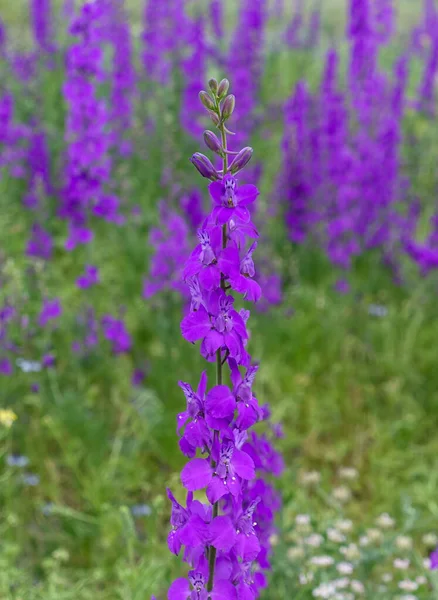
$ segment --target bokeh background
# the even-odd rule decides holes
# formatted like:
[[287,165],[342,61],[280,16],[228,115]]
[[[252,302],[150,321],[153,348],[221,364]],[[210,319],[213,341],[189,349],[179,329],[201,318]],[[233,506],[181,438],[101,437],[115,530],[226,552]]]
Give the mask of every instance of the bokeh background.
[[[180,260],[194,247],[196,227],[208,210],[207,184],[188,161],[194,151],[204,151],[201,131],[210,126],[197,96],[210,77],[228,77],[236,100],[232,149],[251,144],[255,154],[244,176],[262,191],[254,217],[261,237],[255,260],[264,296],[251,315],[251,353],[260,363],[256,395],[271,405],[273,422],[282,424],[284,435],[274,442],[285,458],[285,471],[276,483],[284,502],[277,519],[270,583],[262,599],[438,599],[436,576],[428,557],[438,543],[438,463],[437,276],[438,259],[436,90],[438,67],[438,9],[433,0],[208,0],[100,0],[102,15],[89,23],[78,0],[0,1],[0,598],[10,600],[139,600],[166,597],[167,586],[185,567],[166,548],[170,509],[164,487],[180,491],[179,472],[183,464],[174,421],[184,402],[177,380],[196,382],[204,364],[197,350],[181,339],[179,325],[189,296],[181,279]],[[88,43],[82,62],[74,60],[74,46]],[[77,108],[86,95],[87,121]],[[77,74],[88,84],[75,88]]]

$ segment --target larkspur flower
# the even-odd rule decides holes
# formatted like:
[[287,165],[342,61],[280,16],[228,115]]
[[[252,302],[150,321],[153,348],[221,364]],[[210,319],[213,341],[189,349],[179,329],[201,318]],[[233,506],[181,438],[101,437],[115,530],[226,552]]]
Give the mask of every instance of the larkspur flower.
[[255,185],[249,184],[238,186],[236,178],[231,175],[225,175],[222,181],[212,182],[209,186],[209,191],[215,206],[212,213],[212,217],[218,224],[222,225],[229,222],[233,218],[237,218],[247,223],[250,219],[250,213],[247,207],[255,201],[259,193]]
[[[275,510],[279,509],[280,501],[272,485],[265,480],[267,474],[278,475],[282,470],[282,460],[266,434],[260,436],[248,431],[256,422],[269,418],[269,409],[259,406],[253,387],[258,365],[253,364],[246,348],[249,338],[247,327],[249,310],[236,308],[232,291],[242,294],[248,301],[257,301],[261,294],[260,285],[253,279],[256,273],[253,257],[258,235],[247,207],[255,201],[259,191],[252,183],[239,186],[232,172],[245,166],[252,154],[252,149],[245,148],[233,169],[228,164],[225,121],[233,114],[235,101],[233,96],[227,96],[229,82],[210,79],[209,84],[211,96],[203,90],[199,98],[220,130],[222,142],[211,131],[204,136],[209,149],[219,154],[224,162],[222,171],[217,170],[208,158],[197,152],[191,159],[202,176],[212,180],[208,188],[213,202],[212,212],[198,226],[198,244],[186,262],[181,274],[187,285],[192,300],[181,323],[181,333],[186,340],[193,343],[200,341],[200,350],[205,359],[216,362],[217,382],[208,389],[206,372],[202,373],[196,392],[185,380],[178,382],[186,398],[186,409],[177,416],[177,430],[181,452],[190,459],[181,471],[181,481],[187,492],[186,506],[180,504],[169,489],[167,493],[172,505],[171,530],[168,540],[170,550],[178,555],[184,546],[183,560],[191,566],[187,578],[179,578],[171,584],[168,593],[169,600],[254,600],[267,584],[264,570],[270,568],[269,556],[275,531],[273,524]],[[205,489],[208,505],[193,499],[193,492]],[[230,369],[231,387],[223,383],[222,369],[226,366]],[[181,248],[179,243],[176,261],[180,260]]]

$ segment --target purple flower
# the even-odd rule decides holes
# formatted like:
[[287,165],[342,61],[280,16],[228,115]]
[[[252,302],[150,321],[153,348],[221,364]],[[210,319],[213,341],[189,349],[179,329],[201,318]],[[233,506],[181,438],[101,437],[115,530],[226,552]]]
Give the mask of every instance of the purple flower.
[[38,322],[41,327],[43,327],[51,320],[59,318],[62,314],[62,306],[60,301],[57,297],[52,300],[46,298],[43,302],[43,306],[41,310],[38,318]]
[[42,364],[44,368],[50,368],[54,366],[55,364],[55,356],[52,354],[45,354],[42,359]]
[[251,480],[254,476],[254,462],[246,452],[240,451],[230,439],[212,448],[212,454],[217,466],[212,467],[208,459],[194,458],[182,469],[181,479],[184,486],[189,492],[207,487],[207,497],[212,504],[216,502],[226,494],[230,493],[235,497],[240,497],[242,480]]
[[[252,390],[258,366],[252,364],[246,347],[249,337],[246,324],[250,314],[245,308],[236,309],[232,291],[241,292],[248,301],[257,301],[261,294],[260,284],[253,279],[256,273],[253,257],[258,233],[251,221],[248,207],[258,196],[257,188],[250,184],[239,186],[230,172],[235,168],[224,158],[222,171],[217,170],[208,158],[196,152],[192,159],[201,175],[216,180],[208,186],[213,202],[213,211],[203,221],[197,233],[199,242],[180,273],[187,284],[191,298],[190,307],[181,323],[181,332],[184,338],[193,343],[200,340],[200,352],[209,362],[216,361],[216,384],[208,389],[206,372],[202,373],[196,392],[186,381],[178,381],[186,399],[186,409],[177,416],[177,429],[180,451],[191,460],[182,468],[181,481],[187,492],[186,506],[182,505],[168,492],[172,507],[171,521],[172,527],[168,540],[170,551],[179,554],[184,546],[182,557],[191,567],[187,577],[175,580],[168,590],[168,600],[254,600],[267,584],[263,571],[270,568],[270,539],[274,530],[274,514],[281,502],[272,485],[265,480],[267,475],[281,473],[283,466],[281,457],[272,446],[272,427],[267,427],[268,434],[259,436],[247,430],[257,422],[270,418],[266,406],[260,407]],[[223,147],[227,150],[225,121],[233,114],[234,96],[227,96],[229,82],[211,79],[208,84],[212,96],[203,90],[200,94],[201,103],[209,110],[214,124],[221,130]],[[177,236],[174,228],[170,230],[170,239],[159,230],[153,234],[160,243],[157,275],[178,273],[181,266],[181,236]],[[253,8],[245,4],[246,23],[260,26],[260,2]],[[238,167],[244,169],[253,150],[247,146],[238,155]],[[204,137],[208,147],[223,154],[215,135],[210,133]],[[193,492],[206,489],[207,504],[193,500]],[[223,383],[223,370],[227,366],[230,370],[232,388]],[[171,270],[161,260],[170,255],[172,260]]]
[[79,277],[76,281],[77,286],[82,289],[86,289],[98,283],[99,283],[99,272],[98,267],[91,265],[86,265],[84,274]]
[[0,358],[0,374],[2,375],[9,376],[13,374],[13,366],[11,361],[7,358]]
[[207,593],[208,569],[203,569],[198,571],[192,570],[188,572],[188,579],[182,578],[175,580],[169,588],[168,596],[168,600],[208,600],[209,597],[212,600],[237,600],[237,594],[236,589],[229,581],[228,565],[224,563],[222,570],[220,562],[215,573],[215,577],[212,591]]
[[210,293],[206,299],[205,306],[201,305],[197,311],[191,313],[184,318],[181,324],[181,331],[183,336],[187,341],[192,342],[202,339],[201,352],[206,358],[214,357],[216,351],[225,347],[231,358],[235,358],[239,363],[244,353],[244,342],[248,337],[244,321],[237,311],[233,309],[234,299],[219,289]]
[[119,354],[127,352],[131,349],[132,341],[124,323],[121,319],[116,319],[110,315],[105,315],[101,320],[104,335],[106,339],[112,343],[112,352],[115,354]]
[[193,549],[208,542],[208,525],[201,517],[199,513],[199,508],[203,509],[199,502],[193,500],[193,494],[189,493],[187,496],[187,509],[184,509],[176,500],[171,491],[167,488],[167,494],[172,504],[171,522],[172,528],[168,537],[168,545],[171,552],[177,555],[180,552],[182,544]]
[[431,570],[435,570],[438,569],[438,548],[430,554],[430,568]]
[[138,368],[134,370],[132,375],[131,380],[132,385],[136,387],[140,386],[143,382],[146,376],[146,374],[145,370]]
[[246,207],[254,202],[259,193],[255,185],[249,184],[238,187],[236,178],[230,175],[226,175],[221,181],[215,181],[209,184],[209,191],[215,206],[212,213],[212,218],[220,225],[227,223],[230,219],[235,218],[240,219],[245,222],[249,222],[250,218],[249,210]]

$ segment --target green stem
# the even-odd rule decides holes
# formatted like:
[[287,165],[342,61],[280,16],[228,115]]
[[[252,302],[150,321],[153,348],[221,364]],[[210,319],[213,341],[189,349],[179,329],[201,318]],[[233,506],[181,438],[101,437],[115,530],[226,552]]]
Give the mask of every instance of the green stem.
[[[213,586],[217,549],[210,545],[208,551],[209,575],[207,587],[207,591],[211,593]],[[221,350],[219,349],[216,356],[216,385],[222,385],[223,376],[222,369],[223,365],[222,361]],[[227,151],[227,142],[225,128],[222,122],[220,128],[223,149]],[[222,247],[225,248],[227,243],[227,227],[224,223],[222,231]],[[226,152],[223,157],[223,175],[225,175],[228,169],[228,158]],[[213,506],[213,519],[218,516],[219,508],[218,502],[215,502]],[[213,447],[217,444],[219,437],[219,431],[215,430],[213,438]],[[221,273],[221,288],[225,291],[225,281],[223,276]],[[213,469],[216,465],[215,460],[211,459],[211,465]],[[218,114],[220,115],[219,105],[217,105]]]

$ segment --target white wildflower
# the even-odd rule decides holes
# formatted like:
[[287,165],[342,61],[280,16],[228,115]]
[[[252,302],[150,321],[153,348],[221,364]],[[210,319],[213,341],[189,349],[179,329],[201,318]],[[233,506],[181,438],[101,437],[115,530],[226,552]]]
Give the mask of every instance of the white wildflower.
[[310,471],[308,472],[302,472],[299,477],[299,480],[302,485],[306,486],[310,486],[319,484],[321,480],[321,474],[317,471]]
[[336,522],[335,525],[336,528],[343,533],[347,533],[351,531],[353,527],[353,523],[351,520],[347,519],[341,519]]
[[287,557],[291,560],[295,560],[301,558],[303,558],[305,554],[303,548],[295,546],[294,547],[290,547],[287,551]]
[[366,531],[367,536],[371,542],[376,543],[381,543],[383,540],[383,534],[381,530],[376,528],[371,528]]
[[321,555],[319,556],[315,556],[310,559],[310,563],[316,566],[325,567],[330,566],[334,564],[334,560],[332,557],[325,555]]
[[336,565],[336,567],[337,571],[342,575],[349,575],[353,573],[354,568],[352,564],[348,562],[342,562]]
[[429,534],[425,534],[422,538],[423,543],[428,547],[436,547],[438,544],[438,536],[434,533],[427,533]]
[[345,537],[341,532],[334,528],[328,528],[326,533],[329,540],[335,543],[341,543],[345,542]]
[[329,599],[336,593],[336,589],[332,582],[327,582],[329,583],[323,583],[313,590],[312,595],[316,598]]
[[416,591],[418,589],[418,585],[417,582],[410,580],[403,580],[399,582],[398,587],[402,590],[408,592]]
[[318,547],[322,544],[324,540],[323,536],[317,533],[314,533],[304,539],[304,543],[312,547]]
[[410,565],[410,560],[408,559],[396,558],[393,562],[393,567],[397,569],[404,570],[408,569]]
[[358,475],[358,471],[355,468],[351,467],[341,467],[339,470],[339,476],[341,479],[352,480],[356,479]]
[[339,502],[341,503],[345,503],[349,501],[350,500],[352,495],[351,491],[348,487],[344,486],[340,486],[335,488],[334,488],[332,492],[333,497]]
[[314,577],[313,578],[313,574],[310,572],[308,573],[300,573],[299,576],[299,581],[301,585],[305,585],[312,582]]
[[346,546],[344,546],[340,547],[340,552],[344,555],[346,559],[352,561],[352,560],[356,560],[360,558],[360,551],[357,545],[353,543]]
[[411,537],[403,535],[398,535],[395,541],[396,547],[400,550],[408,550],[412,549],[412,545],[413,545]]
[[365,593],[365,587],[364,585],[361,581],[357,580],[352,580],[351,583],[351,587],[352,591],[358,594],[361,594]]
[[395,524],[395,520],[387,513],[382,513],[376,520],[376,524],[380,527],[387,529],[392,528]]
[[298,514],[295,519],[296,524],[300,526],[306,525],[306,526],[310,524],[311,520],[310,515],[306,514]]

